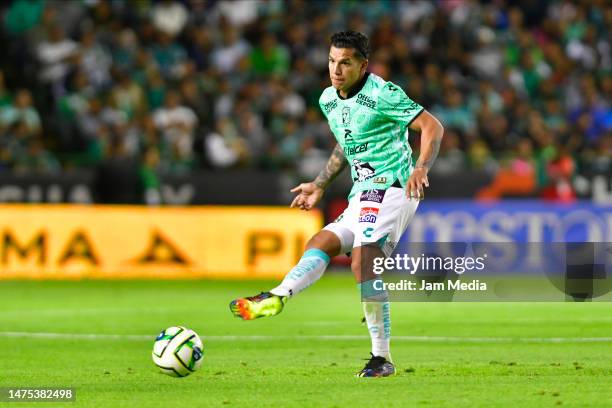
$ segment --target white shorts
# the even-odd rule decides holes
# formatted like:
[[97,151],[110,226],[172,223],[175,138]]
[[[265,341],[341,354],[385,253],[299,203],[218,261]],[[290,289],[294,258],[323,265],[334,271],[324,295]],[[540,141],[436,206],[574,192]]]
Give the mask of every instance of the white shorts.
[[339,239],[341,243],[341,253],[351,252],[352,248],[362,246],[367,244],[376,243],[380,246],[386,256],[390,256],[414,215],[418,206],[418,200],[408,200],[404,188],[391,187],[386,190],[370,190],[355,194],[351,199],[348,206],[342,214],[333,222],[324,227],[324,229],[333,232]]

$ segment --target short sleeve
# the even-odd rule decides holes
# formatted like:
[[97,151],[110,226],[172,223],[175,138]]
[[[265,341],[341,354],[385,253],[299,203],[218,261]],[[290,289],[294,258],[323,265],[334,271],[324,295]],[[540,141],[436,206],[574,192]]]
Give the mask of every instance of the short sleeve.
[[399,123],[403,126],[408,126],[425,109],[422,106],[410,99],[401,88],[391,82],[387,82],[379,93],[378,102],[378,108],[381,113],[394,121]]
[[328,115],[331,110],[332,108],[333,110],[333,102],[325,102],[326,100],[325,96],[326,92],[324,91],[321,95],[319,99],[319,106],[321,111],[326,119],[328,119]]

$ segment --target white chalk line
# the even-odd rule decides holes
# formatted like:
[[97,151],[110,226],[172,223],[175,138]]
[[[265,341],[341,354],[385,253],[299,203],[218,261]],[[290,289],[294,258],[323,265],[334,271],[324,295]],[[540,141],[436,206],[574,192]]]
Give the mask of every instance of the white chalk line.
[[[452,343],[458,342],[469,343],[608,343],[612,342],[612,337],[473,337],[451,336],[392,336],[392,341],[421,342]],[[64,340],[122,340],[151,341],[155,340],[155,335],[127,334],[67,333],[0,331],[0,337],[15,338],[53,339]],[[214,335],[210,336],[202,336],[204,341],[263,341],[286,340],[315,340],[326,341],[349,340],[368,340],[369,336],[363,335],[243,335]]]

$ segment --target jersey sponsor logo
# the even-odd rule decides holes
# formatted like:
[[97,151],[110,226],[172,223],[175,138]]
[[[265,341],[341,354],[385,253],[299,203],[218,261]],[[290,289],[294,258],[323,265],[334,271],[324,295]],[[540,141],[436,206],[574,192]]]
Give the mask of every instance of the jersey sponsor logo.
[[352,136],[352,130],[348,129],[345,129],[345,133],[344,138],[345,136],[345,142],[350,141],[348,140],[352,141],[354,140]]
[[391,83],[389,83],[388,82],[387,87],[391,92],[394,92],[398,90],[398,88]]
[[323,110],[324,110],[326,114],[328,114],[336,108],[338,104],[337,100],[333,100],[329,102],[324,104],[323,106]]
[[374,177],[373,183],[380,184],[385,184],[387,182],[387,178],[385,177],[376,177],[375,179]]
[[362,153],[367,151],[369,142],[367,142],[362,144],[350,146],[345,146],[344,148],[344,152],[345,156],[350,156],[358,153]]
[[350,123],[350,108],[347,106],[342,109],[342,123],[344,126],[348,126]]
[[373,189],[371,190],[367,190],[362,192],[361,194],[360,201],[367,201],[371,202],[382,203],[383,201],[386,190],[382,189]]
[[369,97],[369,96],[362,94],[358,94],[356,102],[364,106],[374,109],[376,106],[376,101]]
[[375,175],[375,170],[369,163],[361,161],[357,159],[353,159],[353,168],[356,175],[353,179],[353,181],[361,182],[367,180],[371,178]]
[[377,219],[377,217],[379,210],[378,208],[370,207],[362,207],[360,211],[359,222],[360,223],[375,223]]

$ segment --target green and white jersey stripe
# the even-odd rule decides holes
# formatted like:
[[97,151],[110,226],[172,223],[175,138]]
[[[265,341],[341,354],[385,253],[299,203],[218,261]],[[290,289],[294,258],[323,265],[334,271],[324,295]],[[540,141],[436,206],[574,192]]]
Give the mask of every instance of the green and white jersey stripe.
[[340,97],[336,89],[330,86],[324,90],[319,100],[320,107],[327,120],[334,135],[351,167],[351,174],[354,184],[349,197],[360,191],[375,189],[387,189],[397,180],[404,186],[413,169],[412,150],[408,142],[408,125],[425,109],[410,99],[400,87],[372,73],[366,73],[366,76],[352,93],[345,99]]

